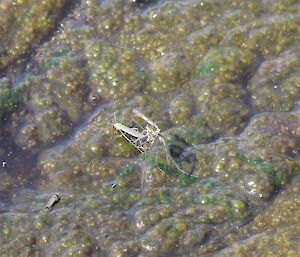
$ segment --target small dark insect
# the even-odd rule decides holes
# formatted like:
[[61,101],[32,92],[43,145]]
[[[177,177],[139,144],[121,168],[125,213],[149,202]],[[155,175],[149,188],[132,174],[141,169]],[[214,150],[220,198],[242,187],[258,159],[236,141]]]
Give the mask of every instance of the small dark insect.
[[116,184],[112,184],[112,188],[115,188],[117,185]]
[[47,206],[46,204],[45,208],[49,209],[54,206],[57,202],[61,200],[61,194],[59,193],[54,193],[48,201]]

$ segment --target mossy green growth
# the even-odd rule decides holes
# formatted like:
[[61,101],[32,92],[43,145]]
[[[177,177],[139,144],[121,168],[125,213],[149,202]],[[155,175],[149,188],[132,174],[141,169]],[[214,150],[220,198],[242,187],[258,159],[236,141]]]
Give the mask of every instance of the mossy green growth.
[[163,171],[169,175],[174,175],[174,170],[166,163],[167,162],[160,159],[159,159],[155,161],[156,163],[156,167],[157,167],[161,170]]
[[190,145],[185,141],[185,139],[176,134],[172,134],[171,137],[166,140],[167,145],[169,149],[170,153],[173,158],[179,158],[183,152],[185,148],[186,148]]
[[65,8],[73,1],[67,0],[47,0],[43,1],[29,0],[24,1],[19,1],[15,2],[9,1],[1,1],[1,10],[6,10],[7,14],[3,16],[1,20],[0,43],[1,47],[0,62],[0,69],[4,69],[9,65],[18,60],[22,56],[28,53],[33,48],[47,35],[55,28],[59,20],[64,16]]
[[128,165],[125,165],[119,168],[118,172],[117,173],[119,177],[125,177],[136,176],[137,174],[138,167],[136,165],[130,164],[126,164]]
[[217,67],[214,61],[214,57],[212,60],[210,60],[201,67],[198,71],[198,73],[199,77],[204,78],[206,77],[210,74],[216,71]]
[[127,209],[128,208],[138,200],[140,196],[137,193],[131,192],[127,190],[127,191],[123,189],[117,192],[113,192],[115,193],[113,195],[112,193],[111,202],[115,207],[123,208]]
[[67,53],[67,49],[62,47],[57,49],[51,54],[51,56],[50,57],[45,59],[44,63],[45,67],[49,69],[52,68],[57,68],[59,65],[61,61],[66,54]]
[[182,222],[181,223],[180,221],[176,223],[166,231],[166,234],[167,238],[178,239],[186,230],[187,232],[188,227],[186,223]]
[[46,60],[45,61],[45,67],[50,69],[51,68],[55,68],[59,66],[60,62],[60,58],[51,58]]
[[159,201],[161,204],[165,204],[171,202],[171,195],[169,190],[163,189],[159,191],[159,193],[158,198],[159,196]]
[[65,55],[67,51],[67,49],[63,47],[61,47],[57,49],[53,52],[52,56],[55,57],[60,57]]
[[3,229],[2,229],[0,234],[2,239],[3,241],[3,239],[8,240],[12,240],[15,235],[16,234],[12,232],[14,231],[10,228],[5,228]]
[[232,200],[231,201],[231,205],[237,213],[238,212],[244,212],[247,208],[248,207],[247,203],[243,200],[238,199],[234,199]]
[[218,185],[219,187],[217,180],[216,182],[215,178],[209,178],[205,179],[199,180],[199,185],[201,186],[202,190],[206,192],[211,190],[217,187]]
[[243,156],[240,158],[245,162],[255,167],[255,169],[259,172],[263,172],[267,174],[270,178],[272,182],[272,183],[276,189],[280,188],[288,179],[290,175],[288,171],[287,171],[282,167],[277,167],[277,165],[270,162],[266,161],[261,158],[258,157],[253,159],[248,159],[247,157]]
[[132,92],[136,92],[145,85],[147,75],[141,64],[141,58],[137,52],[131,49],[120,48],[105,44],[102,42],[92,41],[87,44],[87,49],[86,53],[87,57],[87,64],[90,70],[91,76],[91,88],[94,94],[107,99],[116,99],[122,97],[128,97],[132,95]]
[[197,178],[189,175],[187,175],[183,174],[179,176],[177,180],[178,182],[178,186],[181,187],[186,187],[197,182]]
[[204,205],[217,205],[219,201],[218,200],[217,198],[211,195],[204,195],[200,197],[199,202]]
[[1,119],[3,115],[10,112],[17,107],[17,106],[22,100],[23,87],[15,88],[11,89],[10,87],[9,89],[8,81],[6,80],[0,80],[0,117]]
[[224,66],[221,66],[226,64],[223,62],[221,62],[221,59],[230,54],[230,49],[228,48],[220,48],[222,49],[217,49],[210,52],[206,55],[204,63],[200,66],[200,68],[197,73],[199,77],[204,78],[208,76],[212,73],[215,73],[220,71],[223,67]]
[[45,209],[41,211],[37,216],[36,224],[35,224],[37,228],[42,229],[47,227],[51,227],[55,222],[55,219],[47,209]]
[[236,47],[223,47],[215,49],[208,52],[203,61],[199,65],[195,75],[199,78],[203,79],[212,78],[217,78],[218,82],[226,82],[234,80],[245,74],[251,67],[253,63],[254,59],[254,55],[250,51]]
[[171,134],[166,138],[166,142],[168,147],[169,152],[175,163],[183,170],[187,173],[191,173],[193,170],[195,162],[195,152],[194,152],[189,149],[188,148],[192,145],[187,142],[184,132],[182,131],[184,130],[174,130],[175,133],[171,132]]
[[281,169],[276,167],[270,163],[266,162],[264,162],[258,166],[259,170],[268,174],[272,180],[272,184],[276,187],[274,188],[279,188],[288,178],[288,176],[286,172],[283,172],[285,171]]
[[[157,168],[159,169],[165,173],[171,176],[174,176],[174,169],[167,163],[166,156],[164,159],[157,154],[159,153],[152,152],[154,153],[150,152],[142,155],[143,156],[139,159],[146,163],[146,165],[151,166],[148,168],[153,169]],[[161,149],[162,151],[164,150],[162,149]]]

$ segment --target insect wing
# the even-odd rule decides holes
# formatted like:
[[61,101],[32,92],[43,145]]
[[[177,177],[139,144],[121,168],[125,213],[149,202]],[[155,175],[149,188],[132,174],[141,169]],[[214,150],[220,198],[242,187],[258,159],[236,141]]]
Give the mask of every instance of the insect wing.
[[147,140],[147,136],[145,133],[145,129],[135,121],[131,121],[128,126],[131,130],[135,130],[141,134],[143,135],[141,137],[137,137],[132,134],[126,132],[125,130],[119,129],[119,131],[126,140],[130,143],[138,150],[142,153],[145,153],[150,147],[149,143]]
[[149,118],[147,117],[142,113],[136,109],[133,109],[133,114],[137,115],[136,116],[141,118],[142,119],[154,128],[155,128],[155,129],[160,131],[160,130],[154,121],[153,121]]
[[145,151],[145,150],[143,146],[143,145],[138,138],[134,137],[131,135],[125,132],[120,130],[120,132],[125,139],[130,143],[138,150],[142,153],[146,152]]

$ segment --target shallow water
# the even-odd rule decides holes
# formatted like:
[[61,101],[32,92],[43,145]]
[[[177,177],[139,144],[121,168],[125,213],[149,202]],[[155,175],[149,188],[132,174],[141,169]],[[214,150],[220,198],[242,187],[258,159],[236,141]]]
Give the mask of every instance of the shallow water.
[[[299,250],[300,218],[299,167],[300,133],[299,108],[300,86],[299,1],[131,1],[119,0],[105,1],[93,0],[77,2],[72,6],[68,0],[44,1],[27,0],[16,3],[8,0],[0,2],[0,118],[0,249],[1,256],[268,256],[297,256]],[[114,129],[110,121],[128,124],[133,120],[145,128],[148,124],[131,112],[134,107],[158,124],[175,164],[169,161],[161,141],[157,140],[144,155],[140,153]],[[62,194],[61,200],[48,210],[44,208],[55,191]]]

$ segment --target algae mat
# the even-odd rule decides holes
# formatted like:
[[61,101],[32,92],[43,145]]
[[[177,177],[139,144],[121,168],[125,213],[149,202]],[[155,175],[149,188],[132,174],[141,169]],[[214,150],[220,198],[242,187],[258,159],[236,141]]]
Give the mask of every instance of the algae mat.
[[[300,111],[299,105],[300,91],[300,2],[295,0],[283,1],[216,1],[164,1],[114,0],[64,1],[6,0],[0,2],[0,158],[0,256],[254,256],[297,256],[299,252],[300,191],[299,187]],[[168,150],[178,166],[191,174],[186,176],[167,161],[163,145],[153,145],[145,154],[141,154],[123,137],[116,133],[110,121],[130,124],[134,116],[132,111],[135,107],[162,128]],[[61,192],[61,199],[51,209],[45,209],[48,200],[56,192]]]

